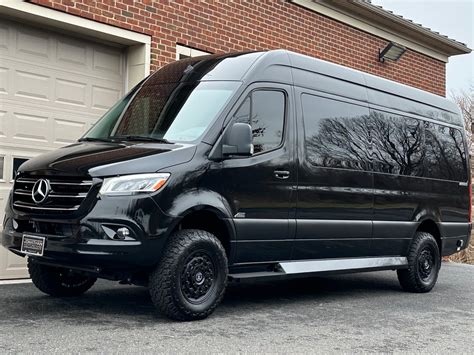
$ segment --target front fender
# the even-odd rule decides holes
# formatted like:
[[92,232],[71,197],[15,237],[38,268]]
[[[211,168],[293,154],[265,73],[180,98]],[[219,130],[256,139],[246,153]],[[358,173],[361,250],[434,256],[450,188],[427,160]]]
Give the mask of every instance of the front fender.
[[223,200],[222,196],[216,192],[208,189],[199,189],[195,189],[187,190],[176,197],[171,205],[164,212],[170,216],[179,217],[183,217],[194,210],[206,209],[214,211],[219,218],[231,218],[230,210],[227,207]]
[[[193,189],[185,192],[176,197],[171,206],[166,210],[166,214],[170,216],[170,222],[167,229],[166,240],[168,240],[172,232],[183,220],[187,216],[195,212],[204,211],[211,212],[225,224],[229,238],[229,242],[235,241],[236,237],[236,232],[234,223],[228,208],[219,194],[214,191],[206,189]],[[233,259],[234,250],[232,250],[229,260]]]
[[171,217],[172,223],[168,226],[168,231],[172,231],[187,215],[197,211],[208,211],[213,213],[224,222],[228,229],[230,240],[235,240],[235,229],[229,207],[224,201],[221,195],[214,191],[207,189],[196,189],[198,188],[185,191],[176,197],[171,205],[164,210],[165,214]]

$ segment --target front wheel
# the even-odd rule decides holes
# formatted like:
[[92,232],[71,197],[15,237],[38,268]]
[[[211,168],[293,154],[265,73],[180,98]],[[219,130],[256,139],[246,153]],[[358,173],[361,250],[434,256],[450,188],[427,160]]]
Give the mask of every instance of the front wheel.
[[149,287],[152,301],[159,310],[171,319],[180,320],[193,320],[205,318],[212,313],[222,299],[226,287],[228,268],[225,251],[218,239],[212,234],[202,230],[190,230],[180,230],[170,237],[170,241],[159,264],[150,276]]
[[30,259],[28,259],[28,268],[30,276],[34,285],[41,291],[52,296],[59,297],[66,297],[77,296],[84,293],[93,286],[97,279],[92,277],[85,276],[71,271],[67,269],[54,267],[37,263]]
[[409,266],[408,269],[397,270],[398,277],[400,284],[405,291],[420,293],[428,292],[435,286],[441,264],[440,254],[438,245],[434,237],[430,234],[426,232],[417,232],[411,246],[407,257]]

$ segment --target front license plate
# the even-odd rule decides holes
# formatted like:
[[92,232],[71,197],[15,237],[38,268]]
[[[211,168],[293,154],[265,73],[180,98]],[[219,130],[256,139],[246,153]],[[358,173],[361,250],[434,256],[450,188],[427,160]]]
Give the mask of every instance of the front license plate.
[[21,252],[31,255],[42,256],[44,251],[45,243],[45,237],[36,236],[28,235],[23,235],[21,248]]

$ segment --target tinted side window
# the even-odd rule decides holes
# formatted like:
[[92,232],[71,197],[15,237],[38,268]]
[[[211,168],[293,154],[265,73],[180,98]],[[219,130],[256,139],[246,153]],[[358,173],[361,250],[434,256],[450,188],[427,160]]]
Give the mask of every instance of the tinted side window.
[[394,174],[460,181],[467,181],[466,159],[462,134],[459,130],[441,125],[380,111],[371,111],[370,119],[372,135],[373,161],[374,171]]
[[252,92],[239,109],[235,115],[236,122],[240,122],[249,123],[252,127],[254,150],[255,154],[277,148],[282,142],[284,126],[285,106],[285,95],[282,91],[268,90],[258,90]]
[[427,177],[459,181],[467,181],[466,158],[462,134],[459,130],[453,128],[427,122],[425,123],[426,137],[426,150],[425,169]]
[[389,113],[378,111],[371,111],[371,115],[370,119],[372,130],[372,152],[374,171],[395,174],[411,176],[423,176],[425,151],[423,129],[423,121]]
[[302,99],[303,117],[304,121],[306,158],[311,164],[322,167],[343,168],[349,168],[359,170],[370,170],[369,160],[370,156],[370,125],[368,108],[356,105],[307,94],[303,94]]

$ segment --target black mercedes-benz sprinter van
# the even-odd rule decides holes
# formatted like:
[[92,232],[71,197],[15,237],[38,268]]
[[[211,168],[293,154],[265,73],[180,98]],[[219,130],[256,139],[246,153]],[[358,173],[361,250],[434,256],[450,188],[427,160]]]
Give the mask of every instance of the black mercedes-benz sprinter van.
[[91,130],[76,143],[33,159],[21,165],[6,210],[2,244],[17,255],[28,256],[28,267],[33,282],[41,291],[54,296],[77,296],[90,288],[98,277],[149,286],[153,303],[167,316],[181,320],[206,318],[222,299],[228,279],[396,269],[403,290],[426,293],[435,285],[443,256],[452,254],[468,246],[471,228],[469,154],[462,118],[456,106],[444,98],[357,71],[284,50],[192,57],[167,65],[145,79],[105,114]]

